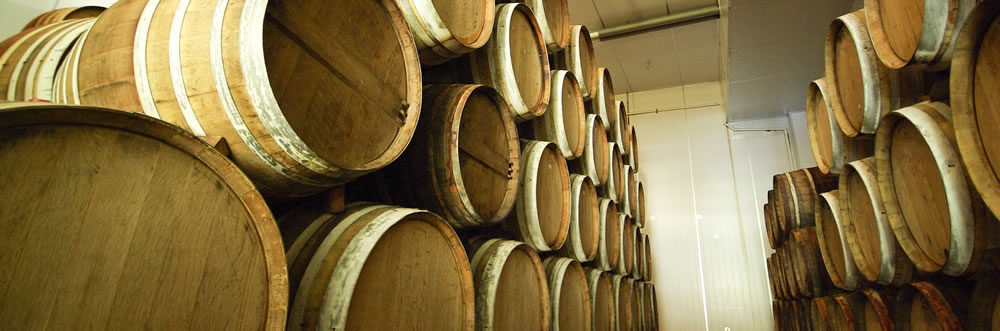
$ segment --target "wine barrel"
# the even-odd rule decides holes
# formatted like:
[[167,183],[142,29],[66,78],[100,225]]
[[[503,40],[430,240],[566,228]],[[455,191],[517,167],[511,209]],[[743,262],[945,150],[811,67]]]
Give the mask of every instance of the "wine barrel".
[[572,259],[553,256],[545,259],[543,263],[548,279],[549,294],[551,305],[551,331],[566,330],[587,330],[592,328],[591,299],[587,276],[579,262]]
[[631,149],[631,140],[629,136],[629,126],[627,114],[624,102],[620,101],[616,101],[616,106],[614,107],[616,115],[616,122],[612,129],[614,135],[615,143],[621,146],[623,155],[627,155]]
[[571,210],[570,181],[565,161],[561,156],[554,144],[548,142],[532,141],[523,141],[521,160],[521,179],[517,193],[517,200],[514,213],[501,223],[505,230],[537,250],[542,251],[558,250],[563,246],[568,236]]
[[570,178],[571,186],[571,213],[567,241],[559,251],[561,255],[569,257],[581,262],[588,262],[594,260],[598,254],[601,231],[599,203],[599,198],[589,177],[572,174]]
[[820,195],[819,203],[816,213],[816,235],[825,268],[834,286],[845,290],[852,291],[860,289],[864,285],[865,279],[860,275],[852,252],[848,244],[839,195],[839,191],[835,190]]
[[597,116],[592,114],[588,114],[586,123],[585,146],[584,154],[579,158],[570,163],[572,172],[575,173],[589,176],[597,187],[603,186],[608,180],[611,166],[608,158],[603,156],[610,154],[608,139],[602,125],[601,119]]
[[895,307],[893,323],[897,330],[940,330],[953,331],[967,329],[966,319],[969,299],[968,293],[959,284],[938,284],[927,282],[915,282],[903,287],[898,291]]
[[631,278],[637,280],[641,280],[642,275],[643,271],[643,255],[644,249],[642,246],[643,235],[639,227],[634,226],[632,227],[633,231],[633,266],[632,270],[630,274]]
[[952,109],[956,141],[965,167],[973,183],[987,205],[994,215],[1000,215],[1000,153],[1000,145],[995,128],[1000,127],[996,114],[1000,107],[1000,103],[988,97],[989,91],[996,89],[996,66],[1000,65],[997,43],[1000,39],[1000,19],[996,18],[1000,10],[1000,5],[992,1],[982,1],[970,16],[958,39],[952,62],[950,82],[951,90],[950,100]]
[[577,81],[572,72],[564,70],[553,70],[551,74],[552,89],[548,108],[544,114],[538,119],[531,121],[532,131],[536,140],[550,141],[557,145],[564,158],[568,160],[573,160],[583,155],[586,141],[586,115],[584,111],[584,105]]
[[779,274],[781,276],[779,279],[786,287],[789,299],[796,299],[804,297],[803,289],[798,286],[798,282],[794,278],[796,274],[793,259],[787,240],[783,245],[776,250],[781,270]]
[[615,326],[615,298],[611,281],[609,274],[596,269],[587,269],[587,276],[591,305],[592,331],[607,330],[613,330]]
[[640,330],[653,330],[652,321],[651,292],[651,283],[645,282],[637,282],[639,292],[640,316],[641,314],[640,326]]
[[844,137],[832,111],[825,78],[821,78],[811,82],[807,87],[806,110],[807,130],[809,135],[811,148],[814,159],[820,171],[825,174],[839,174],[844,162]]
[[905,67],[912,67],[929,70],[948,70],[960,29],[978,0],[911,0],[903,1],[881,0],[868,0],[864,8],[867,19],[867,27],[875,50],[881,63],[890,68],[897,69]]
[[859,330],[866,330],[863,323],[864,305],[865,298],[860,292],[853,292],[845,294],[832,296],[835,304],[828,321],[831,329],[836,330],[852,331]]
[[781,231],[779,226],[775,209],[777,203],[773,189],[767,191],[767,202],[764,207],[765,230],[768,242],[771,249],[776,249],[780,244]]
[[895,330],[895,326],[893,322],[896,294],[896,288],[886,287],[884,288],[872,288],[866,289],[862,292],[866,299],[864,302],[864,318],[863,323],[866,330]]
[[626,198],[626,178],[624,175],[625,170],[622,163],[622,156],[620,146],[613,142],[609,142],[607,156],[609,168],[608,180],[600,189],[602,197],[608,198],[620,205],[625,206],[623,209],[626,213],[629,213],[628,202]]
[[652,259],[650,243],[649,236],[648,234],[643,234],[642,245],[642,272],[641,279],[648,282],[652,281]]
[[64,58],[78,38],[94,24],[95,18],[83,18],[60,21],[24,31],[0,43],[0,98],[10,101],[28,101],[33,99],[51,101],[54,82],[57,71]]
[[99,16],[106,8],[99,6],[81,6],[77,7],[72,7],[55,9],[41,14],[30,21],[26,25],[21,31],[69,20],[95,18]]
[[624,179],[626,196],[627,213],[636,223],[637,227],[645,227],[644,223],[637,219],[640,218],[638,200],[636,189],[637,185],[637,180],[635,172],[631,170],[631,167],[626,165],[624,168]]
[[972,291],[970,300],[968,306],[968,320],[967,329],[971,331],[983,331],[1000,329],[1000,304],[998,304],[1000,297],[1000,281],[995,277],[984,277],[976,282],[976,284]]
[[[465,251],[454,230],[439,216],[420,210],[362,203],[350,204],[342,214],[335,215],[307,206],[283,216],[280,221],[287,246],[290,281],[293,293],[289,314],[288,328],[293,330],[370,329],[385,329],[400,325],[407,325],[417,328],[442,327],[452,329],[471,329],[474,324],[474,298],[472,275]],[[400,292],[397,288],[384,284],[414,284],[406,291]],[[432,312],[421,308],[429,305],[436,307]],[[412,247],[420,247],[420,254],[413,254]],[[392,315],[383,315],[383,311],[393,311]]]
[[784,320],[787,314],[784,308],[784,300],[772,300],[772,314],[774,326],[776,331],[785,331],[789,329],[785,325]]
[[471,259],[476,295],[476,330],[525,330],[532,329],[541,330],[549,327],[551,322],[550,304],[546,277],[537,253],[529,246],[519,242],[500,239],[489,239],[484,242],[468,249],[472,254]]
[[651,330],[659,330],[659,323],[658,306],[656,293],[655,286],[652,282],[648,283],[649,289],[649,296],[651,311],[652,309],[651,316]]
[[565,49],[569,44],[572,30],[569,21],[569,6],[567,0],[498,0],[497,2],[509,3],[518,2],[523,2],[531,8],[535,15],[544,40],[548,50],[551,54]]
[[166,123],[144,116],[98,108],[39,103],[0,103],[0,216],[1,232],[0,277],[11,284],[0,299],[0,316],[5,328],[26,330],[42,328],[75,329],[87,324],[112,329],[173,329],[184,326],[196,326],[208,329],[257,329],[280,330],[285,326],[289,287],[280,234],[268,207],[251,182],[225,156],[192,135]]
[[825,44],[825,72],[829,101],[840,128],[850,138],[862,133],[870,134],[874,132],[882,115],[906,103],[900,101],[900,81],[899,72],[885,67],[878,61],[866,25],[864,9],[838,17],[828,27]]
[[594,261],[594,267],[604,271],[612,271],[617,269],[618,265],[623,262],[619,259],[620,251],[624,249],[621,244],[620,239],[622,231],[619,226],[619,214],[617,206],[611,199],[599,198],[599,234],[598,247],[598,253]]
[[876,136],[876,166],[878,181],[888,218],[898,241],[916,268],[926,272],[940,272],[947,275],[960,275],[977,271],[983,259],[991,229],[985,206],[967,180],[966,172],[960,161],[955,145],[954,134],[950,121],[950,107],[939,102],[924,102],[892,112],[883,119]]
[[815,206],[818,200],[818,195],[836,188],[837,184],[837,176],[822,174],[817,167],[805,169],[801,169],[783,174],[775,175],[773,179],[773,185],[775,192],[775,199],[779,201],[776,211],[779,220],[779,224],[783,224],[783,234],[791,230],[815,225]]
[[638,329],[642,329],[642,319],[641,294],[640,287],[642,282],[635,279],[626,277],[626,280],[631,290],[631,297],[632,325]]
[[842,227],[848,246],[861,274],[869,281],[881,284],[898,286],[910,282],[913,276],[913,266],[902,251],[886,213],[883,196],[879,190],[874,158],[871,157],[846,164],[840,177],[839,197],[841,210]]
[[638,141],[637,136],[635,131],[635,127],[630,124],[627,126],[629,127],[628,131],[629,131],[630,148],[628,152],[627,164],[632,167],[632,171],[638,173],[639,151]]
[[584,99],[589,99],[596,98],[599,86],[595,52],[589,30],[583,25],[571,25],[570,39],[568,46],[564,51],[553,54],[552,61],[554,68],[559,69],[572,71],[577,78],[580,84],[580,88]]
[[802,299],[794,301],[793,305],[796,312],[795,315],[795,326],[800,330],[810,330],[811,324],[810,318],[812,305],[811,304],[811,299]]
[[615,127],[617,125],[617,111],[614,94],[614,90],[609,71],[604,67],[598,67],[596,71],[596,82],[597,86],[595,94],[591,95],[592,98],[586,102],[586,108],[587,113],[597,115],[601,118],[604,130],[608,133],[610,141],[616,141],[615,134]]
[[615,311],[616,331],[623,331],[632,330],[634,326],[633,316],[636,312],[632,308],[633,293],[629,283],[628,278],[620,274],[615,274],[610,277],[613,288],[615,307]]
[[832,328],[830,324],[831,314],[838,307],[835,307],[836,303],[833,299],[833,297],[821,297],[813,298],[811,301],[810,319],[812,330],[819,331],[837,331]]
[[53,79],[52,90],[50,100],[56,103],[69,104],[81,104],[78,92],[79,87],[75,78],[75,73],[83,47],[90,32],[90,28],[83,32],[66,52],[65,57],[61,60]]
[[805,297],[818,297],[826,294],[831,291],[833,285],[823,262],[816,234],[815,227],[806,227],[801,229],[795,230],[790,234],[789,247],[792,255],[795,272],[794,278]]
[[421,73],[415,45],[396,2],[390,0],[335,3],[319,0],[294,3],[233,0],[229,1],[160,2],[118,1],[101,15],[89,33],[77,59],[63,73],[76,89],[69,98],[79,100],[81,104],[102,106],[155,116],[197,134],[226,137],[234,160],[268,198],[287,199],[313,194],[379,169],[396,159],[409,143],[421,109]]
[[508,216],[514,205],[522,172],[518,136],[506,104],[493,88],[481,85],[426,85],[421,119],[410,145],[397,161],[385,168],[381,173],[390,189],[386,190],[393,203],[407,206],[424,208],[442,216],[454,227],[458,228],[495,224]]
[[439,1],[425,0],[396,0],[411,31],[422,65],[437,65],[475,50],[486,44],[492,34],[494,27],[495,4],[490,0],[469,1],[465,0]]
[[[645,207],[645,200],[644,189],[642,183],[636,179],[634,189],[630,189],[630,192],[633,193],[633,197],[630,201],[634,207],[635,211],[633,216],[637,223],[641,228],[646,229],[647,221]],[[628,166],[625,168],[628,169],[632,167]]]
[[635,265],[635,239],[634,232],[635,226],[630,217],[623,213],[617,214],[617,226],[619,230],[619,251],[617,268],[614,270],[621,275],[630,275]]
[[775,267],[775,254],[773,253],[767,257],[765,265],[768,278],[768,285],[771,292],[771,297],[774,299],[785,299],[784,292],[780,289],[776,280],[777,278]]

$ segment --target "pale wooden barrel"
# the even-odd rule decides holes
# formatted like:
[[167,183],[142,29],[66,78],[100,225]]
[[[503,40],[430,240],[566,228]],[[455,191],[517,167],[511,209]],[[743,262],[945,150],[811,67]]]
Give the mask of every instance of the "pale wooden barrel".
[[641,279],[648,281],[652,281],[652,258],[649,234],[643,234],[642,250],[643,250],[643,270]]
[[524,141],[520,160],[521,180],[517,192],[515,210],[502,224],[503,228],[517,238],[539,251],[559,250],[564,244],[568,235],[571,215],[570,181],[566,163],[553,143],[536,141]]
[[80,104],[76,76],[79,60],[83,47],[91,30],[87,28],[73,44],[62,60],[53,79],[51,100],[56,103],[69,104]]
[[836,331],[831,328],[830,323],[831,312],[834,308],[835,303],[831,297],[818,297],[812,299],[810,302],[811,306],[809,319],[810,318],[812,329],[816,331]]
[[421,63],[425,65],[436,65],[468,53],[485,45],[493,32],[495,8],[494,2],[490,0],[458,0],[444,1],[422,0],[396,0],[410,29],[419,54]]
[[600,233],[599,197],[589,177],[573,174],[570,176],[571,188],[571,212],[568,237],[566,243],[559,251],[561,255],[569,257],[581,262],[588,262],[594,260],[599,250]]
[[166,123],[144,116],[97,108],[48,104],[9,103],[0,105],[0,209],[1,232],[0,260],[4,261],[0,276],[9,284],[0,300],[0,318],[7,329],[77,329],[85,325],[111,329],[173,329],[195,326],[208,329],[284,329],[289,289],[281,238],[267,205],[249,180],[225,156],[192,135]]
[[604,131],[600,117],[592,114],[588,114],[586,123],[585,145],[584,154],[579,158],[570,163],[572,172],[578,174],[587,175],[594,182],[595,186],[600,187],[607,183],[610,172],[610,159],[603,156],[611,154],[605,130]]
[[633,299],[633,292],[630,286],[629,279],[621,274],[615,274],[610,277],[613,288],[615,307],[615,319],[616,323],[614,331],[625,331],[632,330],[634,326],[633,314],[635,314],[632,303]]
[[867,19],[867,27],[873,43],[874,49],[882,63],[890,68],[899,69],[905,66],[931,70],[948,70],[959,31],[978,0],[867,0],[864,8]]
[[591,99],[586,102],[586,108],[587,113],[597,115],[601,118],[604,130],[608,133],[610,141],[618,141],[615,137],[615,127],[618,123],[617,116],[617,111],[612,80],[609,71],[604,67],[598,67],[596,73],[597,78],[596,81],[597,87],[595,93],[591,95]]
[[839,174],[845,160],[834,157],[839,146],[843,146],[844,137],[832,111],[825,78],[821,78],[811,82],[807,87],[806,108],[806,119],[811,148],[814,159],[821,172]]
[[598,214],[599,218],[598,222],[599,226],[598,253],[594,261],[593,266],[598,269],[605,271],[612,271],[616,269],[620,262],[619,255],[622,248],[620,241],[621,231],[618,224],[619,216],[617,205],[609,199],[603,198],[599,198],[599,210]]
[[639,153],[638,138],[635,131],[635,127],[630,124],[628,126],[629,136],[629,141],[631,141],[630,148],[628,153],[627,163],[632,167],[632,171],[638,173],[639,169],[638,167],[639,161]]
[[545,259],[543,263],[548,279],[548,284],[551,307],[551,331],[566,330],[588,330],[592,328],[591,303],[592,298],[589,290],[587,275],[579,262],[568,258],[554,256]]
[[954,331],[966,329],[967,325],[966,319],[968,308],[969,296],[965,289],[956,284],[942,284],[927,282],[915,282],[900,289],[897,296],[893,322],[897,330],[939,330]]
[[857,331],[866,330],[863,323],[864,305],[865,298],[860,292],[852,292],[833,296],[834,306],[831,312],[830,319],[828,320],[831,330]]
[[892,112],[883,119],[876,136],[876,166],[878,182],[888,218],[897,239],[909,258],[919,270],[927,272],[940,272],[947,275],[960,275],[977,271],[984,257],[990,234],[995,232],[990,226],[989,214],[980,198],[972,188],[955,146],[954,131],[950,122],[950,107],[939,102],[924,102]]
[[627,209],[627,213],[635,222],[637,227],[644,227],[645,223],[640,220],[639,206],[638,202],[638,198],[636,189],[637,185],[637,177],[635,172],[631,170],[631,167],[626,165],[624,171],[623,171],[625,179],[623,180],[625,184],[625,200]]
[[480,245],[468,250],[472,253],[471,262],[476,291],[476,330],[546,330],[551,324],[551,309],[548,287],[544,270],[537,254],[530,246],[519,242],[499,239],[490,239]]
[[[288,329],[296,330],[389,329],[399,325],[407,325],[417,329],[437,327],[452,329],[470,329],[474,326],[475,306],[472,274],[465,251],[455,232],[441,217],[422,210],[375,204],[355,203],[339,214],[330,214],[315,206],[303,205],[281,218],[288,258],[288,267],[293,295],[289,313]],[[400,292],[397,287],[384,284],[408,285],[407,291]],[[420,254],[412,254],[413,247],[420,247]],[[433,304],[434,310],[421,309]]]
[[554,68],[572,71],[577,78],[580,84],[580,88],[584,99],[591,99],[596,97],[599,88],[598,77],[595,54],[589,30],[583,25],[571,25],[571,29],[570,38],[568,46],[564,51],[553,54],[552,61]]
[[0,98],[10,101],[44,100],[50,102],[53,98],[53,88],[58,69],[66,55],[79,37],[89,29],[95,22],[95,18],[76,19],[62,20],[28,29],[9,38],[0,44]]
[[554,53],[565,49],[569,44],[572,30],[570,24],[568,0],[498,0],[497,2],[509,3],[518,2],[523,2],[531,8],[535,15],[549,53]]
[[783,229],[782,233],[786,233],[790,230],[815,225],[815,206],[818,200],[818,195],[836,188],[837,184],[837,175],[823,175],[817,167],[805,169],[801,169],[783,174],[775,175],[773,179],[773,185],[775,192],[775,198],[778,202],[776,212]]
[[471,69],[469,73],[459,72],[460,77],[469,74],[472,82],[491,86],[497,89],[510,105],[512,114],[516,121],[521,122],[536,118],[544,113],[550,100],[551,83],[549,75],[550,67],[546,47],[535,17],[530,8],[520,3],[497,5],[493,34],[485,46],[469,54],[467,58],[470,67],[459,66],[463,71]]
[[767,191],[767,201],[764,207],[765,233],[766,232],[769,245],[773,250],[780,245],[779,235],[780,237],[780,228],[775,210],[777,201],[775,199],[774,189],[772,189]]
[[891,287],[883,287],[879,288],[870,288],[866,289],[862,292],[865,297],[863,304],[863,319],[862,323],[866,330],[895,330],[893,319],[896,296],[896,289]]
[[53,24],[68,20],[79,19],[96,18],[107,8],[99,6],[79,6],[77,7],[71,7],[55,9],[41,14],[30,21],[26,25],[22,30],[25,30],[50,24]]
[[1000,329],[1000,297],[1000,281],[995,277],[985,277],[982,279],[978,280],[971,293],[971,297],[968,306],[968,322],[967,329],[971,331],[979,331],[996,330]]
[[632,229],[633,244],[633,267],[630,273],[631,278],[637,280],[641,280],[642,271],[643,265],[643,254],[642,239],[643,239],[641,231],[639,227],[633,225]]
[[635,239],[634,232],[635,226],[630,217],[623,213],[619,212],[616,226],[619,228],[619,247],[618,264],[615,270],[618,274],[625,275],[630,275],[635,265]]
[[820,195],[820,199],[816,212],[816,235],[824,265],[834,286],[845,290],[852,291],[859,289],[864,285],[865,279],[859,272],[853,254],[848,245],[839,195],[839,191],[835,190]]
[[531,121],[532,131],[534,139],[553,142],[557,145],[564,158],[568,160],[574,160],[583,155],[586,141],[586,130],[587,126],[583,100],[576,77],[572,72],[564,70],[555,70],[550,72],[552,85],[550,100],[546,112],[538,119]]
[[118,1],[99,17],[71,68],[64,73],[76,89],[67,97],[88,105],[97,105],[155,116],[197,134],[226,137],[234,160],[267,197],[286,199],[317,193],[383,167],[398,157],[410,141],[421,108],[421,73],[416,49],[397,3],[387,0],[365,2],[312,0],[294,3],[248,0],[163,2]]
[[793,266],[795,273],[793,277],[802,293],[806,297],[820,297],[832,291],[833,285],[823,262],[815,229],[815,227],[806,227],[791,232],[788,244],[793,261]]
[[979,3],[962,30],[959,37],[952,62],[950,83],[951,89],[950,101],[952,106],[955,136],[962,160],[974,185],[993,214],[1000,215],[1000,157],[1000,145],[996,130],[1000,125],[996,114],[1000,107],[1000,103],[988,96],[997,88],[997,66],[1000,65],[998,50],[1000,41],[1000,19],[996,18],[1000,10],[1000,5],[992,1],[984,1]]
[[589,292],[591,299],[591,304],[592,330],[596,331],[613,330],[615,326],[615,298],[610,274],[597,269],[587,269],[587,275]]
[[621,146],[623,155],[627,155],[632,149],[631,143],[633,139],[629,136],[630,132],[629,130],[631,125],[628,120],[627,113],[624,102],[620,101],[616,101],[616,106],[614,107],[616,122],[613,127],[614,138],[616,143]]
[[827,30],[825,52],[825,76],[830,103],[840,128],[848,137],[854,137],[860,133],[873,134],[882,115],[900,106],[899,72],[887,68],[878,60],[866,27],[864,9],[838,17],[832,21]]
[[396,204],[424,208],[442,216],[455,228],[496,224],[509,215],[515,203],[521,174],[520,149],[515,124],[508,111],[507,105],[493,88],[481,85],[426,85],[420,121],[425,124],[418,126],[410,145],[400,158],[381,172],[390,189],[386,190]]
[[633,195],[634,198],[629,200],[635,207],[634,220],[635,218],[636,222],[641,228],[646,229],[647,223],[646,213],[645,208],[645,195],[643,186],[641,181],[635,180],[635,188],[630,190],[630,192],[634,192]]
[[839,187],[840,215],[842,222],[842,228],[852,255],[861,274],[869,281],[881,284],[898,286],[910,282],[913,276],[913,266],[902,251],[886,213],[883,196],[879,190],[874,158],[868,158],[852,162],[845,166],[841,175]]
[[643,325],[642,324],[642,320],[641,293],[639,288],[642,282],[633,278],[626,277],[626,280],[628,283],[632,293],[631,307],[632,313],[632,323],[634,328],[641,329]]
[[[624,173],[625,169],[623,167],[621,150],[617,144],[613,142],[608,142],[608,151],[605,156],[608,160],[609,169],[608,180],[600,189],[602,197],[608,198],[620,205],[627,206],[626,196],[626,186]],[[626,207],[625,211],[628,212],[628,208]]]

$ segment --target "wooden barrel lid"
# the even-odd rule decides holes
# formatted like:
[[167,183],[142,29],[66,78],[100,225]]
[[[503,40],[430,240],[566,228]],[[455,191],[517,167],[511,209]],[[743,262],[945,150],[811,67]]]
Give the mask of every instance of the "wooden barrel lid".
[[898,69],[906,66],[932,70],[948,70],[954,48],[954,43],[965,20],[978,1],[974,0],[957,0],[939,1],[917,0],[869,0],[865,5],[865,14],[868,18],[867,26],[876,52],[881,62],[889,68]]
[[618,224],[619,216],[618,205],[609,199],[603,198],[599,198],[599,229],[600,235],[598,243],[598,253],[595,262],[595,267],[605,271],[611,271],[617,268],[619,261],[620,250],[622,249],[620,239],[621,231]]
[[873,133],[881,116],[892,109],[894,105],[888,86],[898,79],[898,75],[883,66],[878,60],[866,27],[864,9],[838,17],[832,21],[827,30],[825,53],[826,82],[830,92],[828,96],[841,130],[849,137],[853,137],[860,133]]
[[634,230],[635,226],[630,217],[624,213],[619,212],[617,224],[620,232],[619,235],[619,262],[616,271],[618,274],[625,275],[631,274],[635,263],[635,255]]
[[872,288],[866,289],[862,292],[865,296],[864,307],[864,324],[866,330],[894,330],[893,318],[896,296],[895,298],[896,288],[885,287],[883,288]]
[[934,283],[921,281],[910,284],[901,288],[897,295],[893,323],[898,330],[964,330],[967,326],[966,319],[969,298],[967,291],[962,284],[948,283]]
[[114,329],[195,327],[210,329],[284,329],[288,299],[288,282],[280,236],[267,206],[252,184],[228,159],[203,142],[176,127],[145,116],[94,108],[47,104],[0,104],[0,168],[5,169],[0,177],[0,222],[5,224],[0,255],[6,266],[0,274],[16,286],[8,288],[0,308],[0,317],[7,327],[22,329],[42,327],[69,329],[84,325],[99,325]]
[[620,146],[613,142],[609,142],[608,153],[604,157],[608,159],[609,172],[607,183],[600,188],[604,196],[619,204],[626,206],[625,211],[629,214],[628,203],[626,200],[624,169],[622,163],[621,151]]
[[602,187],[607,183],[611,170],[610,159],[603,156],[608,155],[610,146],[607,139],[607,134],[603,127],[601,118],[593,114],[588,114],[586,124],[585,148],[583,156],[571,162],[572,172],[589,176],[597,187]]
[[863,277],[859,273],[852,252],[848,246],[841,213],[841,207],[838,190],[821,194],[816,213],[816,234],[823,262],[831,280],[836,287],[850,291],[858,289],[864,281]]
[[633,314],[635,313],[632,308],[633,293],[627,277],[620,274],[615,274],[611,276],[615,302],[615,318],[617,325],[616,330],[631,330],[633,327]]
[[614,294],[609,274],[597,269],[587,269],[587,276],[591,299],[591,308],[592,324],[593,328],[600,330],[613,330],[615,326],[615,307]]
[[551,331],[566,330],[590,330],[592,325],[591,310],[592,306],[590,292],[587,281],[587,276],[579,262],[568,258],[552,256],[543,261],[548,280],[552,315],[551,322]]
[[548,108],[541,118],[531,122],[533,127],[534,139],[549,141],[557,144],[563,156],[568,160],[574,160],[583,155],[586,142],[586,116],[582,97],[576,77],[572,72],[565,70],[554,70],[550,72],[552,85],[550,100]]
[[597,68],[594,48],[590,34],[586,26],[582,25],[571,25],[570,39],[567,50],[553,54],[553,66],[558,69],[568,70],[573,71],[579,82],[582,94],[585,100],[596,98],[599,86]]
[[490,239],[478,248],[471,257],[471,262],[476,289],[476,330],[542,330],[550,326],[551,318],[548,288],[544,271],[537,253],[528,245],[514,241],[498,239]]
[[76,19],[95,18],[101,14],[106,8],[99,6],[81,6],[77,7],[72,7],[55,9],[41,14],[30,21],[22,30],[28,30],[28,29],[45,25],[57,23],[61,21]]
[[421,63],[425,65],[437,65],[475,50],[481,47],[487,42],[493,31],[495,8],[494,1],[488,0],[464,1],[460,0],[446,1],[418,0],[399,2],[404,17],[409,27],[420,55]]
[[569,5],[567,0],[529,0],[525,1],[509,0],[501,0],[497,2],[511,3],[512,2],[522,2],[528,5],[535,14],[540,29],[549,52],[554,53],[565,49],[569,44],[572,29],[571,31],[569,12]]
[[559,251],[561,255],[573,258],[581,262],[587,262],[594,260],[599,250],[600,229],[599,204],[599,197],[589,177],[581,175],[570,174],[571,186],[571,214],[569,230],[567,241]]
[[568,235],[571,214],[570,181],[566,163],[553,143],[525,140],[521,157],[521,174],[515,210],[502,224],[505,230],[539,251],[559,250],[564,244]]

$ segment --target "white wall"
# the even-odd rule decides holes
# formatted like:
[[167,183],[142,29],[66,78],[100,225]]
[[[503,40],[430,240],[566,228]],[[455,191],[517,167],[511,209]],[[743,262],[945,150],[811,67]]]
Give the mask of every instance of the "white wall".
[[626,102],[640,147],[639,177],[646,189],[648,224],[645,230],[650,236],[653,256],[653,281],[657,288],[661,327],[666,330],[765,330],[773,328],[765,260],[772,252],[767,242],[763,222],[762,208],[774,174],[813,165],[803,111],[782,117],[729,124],[737,130],[727,129],[720,82],[713,82],[616,96]]
[[117,0],[4,0],[0,2],[4,9],[0,11],[0,40],[5,39],[17,33],[32,19],[40,14],[53,9],[89,5],[94,5],[108,7]]

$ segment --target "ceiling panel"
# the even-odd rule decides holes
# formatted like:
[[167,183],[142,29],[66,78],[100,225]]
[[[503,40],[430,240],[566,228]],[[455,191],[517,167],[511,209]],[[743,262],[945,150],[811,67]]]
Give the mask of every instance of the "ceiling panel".
[[571,0],[569,3],[570,23],[578,25],[585,25],[591,31],[595,31],[604,28],[602,24],[594,3],[590,0]]
[[823,76],[824,46],[823,41],[812,38],[804,38],[799,40],[792,40],[771,44],[764,44],[746,48],[730,50],[730,65],[729,78],[730,82],[736,82],[764,77],[780,73],[805,70],[811,72],[816,76]]
[[695,9],[715,5],[717,4],[717,0],[667,0],[666,2],[671,13]]

